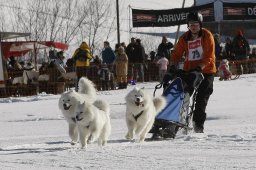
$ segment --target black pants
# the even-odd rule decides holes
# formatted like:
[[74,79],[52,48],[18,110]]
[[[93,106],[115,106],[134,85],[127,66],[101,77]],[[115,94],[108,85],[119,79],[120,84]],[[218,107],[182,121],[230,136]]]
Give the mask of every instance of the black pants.
[[193,115],[193,120],[197,126],[203,126],[206,119],[206,111],[205,113],[206,108],[209,98],[213,91],[213,87],[214,75],[212,74],[204,74],[204,79],[200,85],[198,89],[198,92],[196,98],[195,109]]
[[77,78],[75,90],[78,91],[78,90],[79,86],[78,88],[79,81],[81,77],[87,77],[88,72],[88,68],[90,67],[85,66],[83,67],[76,67],[76,72]]

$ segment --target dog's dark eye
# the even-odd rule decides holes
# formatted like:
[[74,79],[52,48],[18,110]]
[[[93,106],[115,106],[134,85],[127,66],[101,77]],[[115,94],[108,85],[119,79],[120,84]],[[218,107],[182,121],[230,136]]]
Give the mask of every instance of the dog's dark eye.
[[80,112],[81,115],[83,112]]

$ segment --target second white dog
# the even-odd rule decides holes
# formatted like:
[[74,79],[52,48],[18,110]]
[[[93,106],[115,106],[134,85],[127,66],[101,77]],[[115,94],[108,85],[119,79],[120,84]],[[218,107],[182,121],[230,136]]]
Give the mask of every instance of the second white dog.
[[76,121],[78,126],[79,136],[79,140],[82,148],[87,147],[87,143],[89,142],[93,142],[97,140],[99,146],[102,146],[106,144],[111,132],[110,115],[110,109],[109,104],[104,101],[100,100],[96,100],[93,104],[85,100],[83,103],[77,104],[76,109],[75,107]]
[[128,132],[126,136],[127,139],[131,140],[135,137],[133,136],[138,134],[139,138],[138,142],[143,142],[146,136],[146,135],[150,130],[151,129],[155,119],[156,114],[159,112],[166,106],[166,102],[165,98],[161,96],[159,97],[154,98],[154,99],[142,89],[136,87],[131,91],[129,92],[125,98],[126,102],[126,121],[128,129]]
[[73,145],[77,142],[78,138],[78,132],[77,125],[75,117],[75,106],[79,103],[84,101],[87,100],[87,102],[94,103],[94,102],[96,99],[96,90],[92,81],[91,81],[85,77],[82,77],[79,81],[79,91],[77,92],[73,90],[67,91],[69,92],[64,92],[61,96],[59,100],[59,104],[58,104],[61,111],[65,118],[68,123],[69,127],[69,135],[71,139],[71,144]]

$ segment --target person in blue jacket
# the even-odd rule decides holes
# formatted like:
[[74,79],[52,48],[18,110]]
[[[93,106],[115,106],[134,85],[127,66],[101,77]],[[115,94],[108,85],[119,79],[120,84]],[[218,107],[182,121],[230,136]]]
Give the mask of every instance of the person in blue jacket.
[[106,65],[113,64],[114,62],[116,57],[114,52],[110,46],[109,42],[108,41],[104,41],[104,48],[102,52],[102,63],[108,64]]

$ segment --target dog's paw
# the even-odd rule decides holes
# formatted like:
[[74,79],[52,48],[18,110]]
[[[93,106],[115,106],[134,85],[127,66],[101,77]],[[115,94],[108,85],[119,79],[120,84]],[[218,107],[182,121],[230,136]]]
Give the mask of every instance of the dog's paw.
[[91,144],[95,142],[93,141],[95,140],[89,139],[87,140],[87,144]]
[[145,139],[135,139],[135,143],[143,143]]
[[85,149],[87,149],[87,145],[81,145],[81,149],[87,150]]
[[102,146],[105,146],[107,143],[107,141],[103,140],[101,143]]
[[128,134],[124,137],[128,140],[133,140],[133,136],[129,135],[129,133],[126,133]]
[[71,145],[74,145],[78,142],[73,141],[70,142]]

